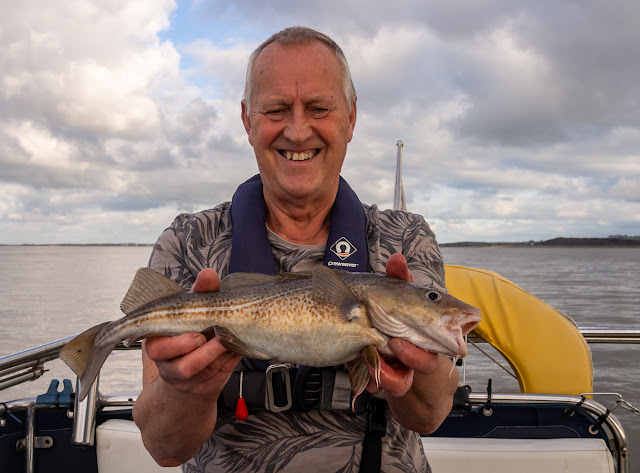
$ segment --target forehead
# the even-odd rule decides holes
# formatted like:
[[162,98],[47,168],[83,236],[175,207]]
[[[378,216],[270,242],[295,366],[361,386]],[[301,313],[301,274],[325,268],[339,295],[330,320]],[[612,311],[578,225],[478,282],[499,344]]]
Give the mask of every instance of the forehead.
[[334,51],[327,46],[319,42],[313,42],[308,44],[286,45],[275,42],[267,46],[256,59],[252,73],[253,84],[252,97],[281,96],[308,94],[328,94],[338,97],[344,97],[344,73]]

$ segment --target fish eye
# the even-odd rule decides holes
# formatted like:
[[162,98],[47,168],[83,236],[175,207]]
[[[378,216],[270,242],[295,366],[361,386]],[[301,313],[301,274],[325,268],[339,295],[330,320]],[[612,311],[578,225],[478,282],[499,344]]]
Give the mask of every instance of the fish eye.
[[431,290],[426,293],[427,298],[432,301],[436,301],[440,299],[441,297],[441,296],[438,292]]

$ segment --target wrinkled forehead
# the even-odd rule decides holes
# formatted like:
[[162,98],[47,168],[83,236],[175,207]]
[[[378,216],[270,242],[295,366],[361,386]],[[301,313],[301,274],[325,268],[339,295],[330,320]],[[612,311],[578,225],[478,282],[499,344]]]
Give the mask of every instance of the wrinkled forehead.
[[256,58],[252,71],[252,80],[254,87],[251,94],[256,93],[261,84],[270,84],[292,80],[296,80],[300,82],[319,82],[329,87],[343,92],[344,72],[335,52],[319,41],[315,41],[297,44],[283,44],[276,41],[265,47]]
[[336,52],[332,50],[329,46],[317,40],[312,40],[293,43],[286,43],[276,40],[262,49],[255,58],[254,69],[261,63],[274,61],[279,57],[287,56],[299,51],[305,51],[306,54],[321,57],[328,62],[340,68],[340,64]]

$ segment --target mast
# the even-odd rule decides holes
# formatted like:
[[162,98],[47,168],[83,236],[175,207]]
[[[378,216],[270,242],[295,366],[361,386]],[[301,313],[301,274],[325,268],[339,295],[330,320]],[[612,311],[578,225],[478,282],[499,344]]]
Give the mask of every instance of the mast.
[[407,211],[402,178],[402,154],[403,142],[399,139],[396,144],[397,146],[397,159],[396,174],[394,196],[393,209]]

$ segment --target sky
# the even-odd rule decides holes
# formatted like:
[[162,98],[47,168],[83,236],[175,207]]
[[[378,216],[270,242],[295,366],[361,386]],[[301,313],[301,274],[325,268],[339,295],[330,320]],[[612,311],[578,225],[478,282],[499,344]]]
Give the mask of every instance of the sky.
[[342,173],[363,201],[384,208],[392,207],[398,139],[403,141],[404,186],[409,210],[424,215],[441,242],[545,240],[556,237],[606,237],[610,235],[640,235],[640,3],[634,0],[466,0],[383,0],[262,1],[84,0],[62,1],[0,0],[0,244],[111,243],[153,243],[178,213],[202,210],[230,199],[236,187],[258,170],[240,118],[240,105],[248,56],[266,37],[290,25],[304,25],[326,33],[339,43],[348,58],[358,97],[358,119]]

